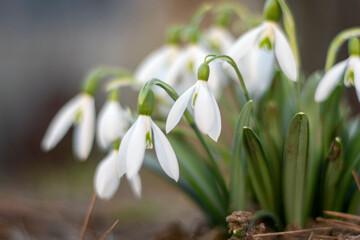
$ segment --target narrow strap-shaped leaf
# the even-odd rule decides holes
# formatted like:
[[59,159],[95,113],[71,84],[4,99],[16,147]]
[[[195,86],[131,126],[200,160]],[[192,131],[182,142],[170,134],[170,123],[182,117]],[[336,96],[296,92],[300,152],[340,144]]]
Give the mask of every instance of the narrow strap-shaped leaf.
[[305,216],[304,211],[306,202],[305,187],[309,140],[309,125],[307,116],[303,113],[298,113],[292,119],[289,127],[285,143],[283,167],[283,189],[285,208],[285,215],[287,222],[295,222],[303,226],[305,222]]
[[246,158],[247,168],[251,185],[252,185],[257,199],[263,209],[273,212],[277,214],[278,212],[278,207],[275,201],[273,186],[273,181],[270,175],[269,168],[261,142],[252,129],[245,127],[243,129],[244,142],[244,146],[246,154]]
[[185,192],[204,212],[207,216],[208,218],[214,225],[219,224],[219,218],[216,213],[215,215],[211,204],[207,203],[196,190],[189,182],[185,177],[181,176],[180,177],[178,182],[174,182],[173,180],[168,177],[154,157],[148,154],[145,156],[144,163],[145,167],[146,167],[157,174],[166,179],[170,182],[174,184]]
[[324,210],[333,209],[334,200],[339,192],[335,190],[337,189],[340,178],[343,168],[343,159],[344,161],[343,154],[344,156],[343,150],[343,146],[340,138],[336,137],[332,143],[329,150],[325,160],[324,176],[323,183],[324,181],[323,188],[323,206]]
[[252,107],[252,100],[249,100],[244,106],[241,111],[237,122],[233,140],[231,152],[230,173],[230,206],[232,210],[244,210],[246,202],[246,177],[245,164],[243,144],[243,127],[249,125],[250,114]]
[[248,226],[248,228],[250,228],[260,223],[266,223],[266,225],[277,231],[279,231],[283,228],[281,223],[279,219],[276,215],[271,212],[263,210],[259,210],[261,211],[257,211],[253,216],[253,217]]

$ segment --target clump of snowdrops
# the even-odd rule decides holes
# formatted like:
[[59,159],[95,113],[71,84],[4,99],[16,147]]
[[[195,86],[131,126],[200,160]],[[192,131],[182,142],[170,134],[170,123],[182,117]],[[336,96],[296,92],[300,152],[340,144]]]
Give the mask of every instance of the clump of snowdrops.
[[[355,212],[359,205],[360,195],[352,178],[352,170],[359,171],[360,155],[358,148],[360,144],[359,116],[351,116],[350,106],[343,87],[354,86],[360,100],[360,28],[352,28],[339,33],[330,44],[324,69],[307,76],[302,72],[294,19],[292,14],[284,0],[266,0],[263,16],[252,14],[243,6],[236,4],[205,5],[198,10],[189,24],[171,27],[169,31],[166,44],[149,54],[139,65],[134,74],[122,69],[101,67],[92,70],[86,78],[82,91],[61,109],[50,124],[42,143],[43,149],[47,151],[55,147],[71,126],[74,126],[74,155],[81,160],[86,160],[90,154],[95,136],[99,147],[108,153],[95,170],[94,184],[97,195],[103,199],[110,199],[118,189],[121,178],[125,175],[137,196],[141,197],[141,182],[139,171],[143,164],[175,184],[191,198],[201,208],[211,224],[224,226],[226,216],[234,210],[244,210],[255,204],[261,210],[260,215],[271,217],[280,228],[292,222],[304,226],[307,219],[321,215],[323,210]],[[137,114],[119,103],[119,89],[130,86],[139,92]],[[107,80],[106,88],[108,97],[95,122],[94,96],[102,80]],[[340,47],[348,43],[348,58],[337,63],[337,54]],[[200,26],[202,19],[213,16],[213,25],[204,31]],[[234,25],[241,26],[243,34],[234,38],[231,30]]]

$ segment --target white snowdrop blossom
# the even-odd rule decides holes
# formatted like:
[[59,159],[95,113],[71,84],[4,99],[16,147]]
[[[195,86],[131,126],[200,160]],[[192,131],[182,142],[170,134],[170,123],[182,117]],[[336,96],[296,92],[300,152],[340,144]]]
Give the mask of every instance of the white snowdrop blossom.
[[215,98],[206,81],[201,80],[197,80],[197,82],[178,98],[171,109],[166,122],[166,132],[168,133],[177,125],[181,118],[189,103],[190,103],[194,111],[194,119],[197,126],[202,133],[206,134],[215,141],[217,141],[220,135],[221,131],[221,120],[220,111],[217,103]]
[[63,106],[55,116],[50,124],[44,137],[41,144],[44,151],[48,151],[54,148],[73,124],[75,126],[73,144],[73,149],[75,156],[81,160],[86,160],[90,153],[92,147],[94,136],[95,112],[94,97],[84,93],[81,93],[73,98]]
[[271,84],[274,74],[275,59],[278,63],[280,68],[286,76],[288,78],[293,81],[297,81],[298,76],[298,72],[295,58],[288,41],[285,35],[278,25],[278,24],[272,21],[265,21],[264,23],[242,35],[226,53],[235,60],[243,77],[250,94],[254,98],[261,97]]
[[129,113],[123,109],[118,101],[108,100],[104,105],[99,114],[97,126],[97,142],[99,146],[103,149],[107,149],[112,142],[121,137],[125,134],[126,130],[129,125],[130,119]]
[[323,77],[317,87],[315,94],[315,101],[320,102],[325,101],[336,87],[339,83],[342,78],[344,82],[344,85],[348,87],[351,86],[355,86],[356,91],[359,101],[360,101],[360,56],[350,56],[349,58],[342,61],[333,66]]
[[126,174],[129,179],[133,179],[138,174],[144,159],[146,149],[151,149],[154,141],[156,155],[162,168],[168,176],[178,182],[179,176],[179,168],[177,158],[173,149],[170,143],[164,134],[156,124],[154,123],[149,115],[139,115],[138,118],[125,135],[120,145],[119,152],[120,166],[119,172],[120,176],[123,172],[121,170],[121,165],[125,163]]
[[141,83],[144,83],[150,79],[155,78],[164,79],[170,67],[178,55],[180,50],[178,45],[168,44],[151,53],[146,57],[138,67],[134,74],[135,80]]
[[[105,199],[107,200],[112,198],[116,192],[120,184],[120,179],[118,171],[118,150],[112,150],[97,166],[94,178],[94,182],[95,190],[97,194],[101,199]],[[141,182],[140,177],[137,173],[130,181],[130,185],[134,193],[137,197],[141,197]],[[123,170],[121,175],[123,175],[125,171]],[[124,169],[123,165],[121,168]]]
[[234,38],[230,32],[229,31],[229,30],[223,27],[215,26],[211,27],[210,27],[206,33],[206,36],[209,42],[211,47],[217,50],[217,51],[221,53],[225,53],[229,51],[230,47],[232,46],[234,42]]
[[[164,80],[167,83],[172,86],[177,92],[182,93],[194,84],[194,80],[197,72],[198,67],[203,63],[206,56],[210,54],[207,50],[200,45],[196,44],[191,44],[186,47],[182,49],[178,56],[170,68]],[[220,65],[214,63],[211,67],[211,71],[208,82],[210,87],[217,97],[221,89],[225,82]]]

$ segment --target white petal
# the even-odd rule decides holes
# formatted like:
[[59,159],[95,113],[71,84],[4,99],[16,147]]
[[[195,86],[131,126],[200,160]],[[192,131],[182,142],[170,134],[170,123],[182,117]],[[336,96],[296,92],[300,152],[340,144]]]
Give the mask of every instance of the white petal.
[[234,38],[230,32],[227,29],[218,27],[210,27],[206,34],[209,39],[214,45],[219,46],[220,49],[219,49],[221,53],[226,53],[234,43]]
[[121,142],[119,147],[118,162],[117,166],[118,172],[118,177],[122,177],[126,172],[126,161],[128,145],[135,127],[137,123],[137,120],[130,128],[126,134],[124,136]]
[[246,54],[251,48],[255,46],[256,41],[259,35],[264,29],[267,25],[265,23],[249,31],[244,34],[237,40],[235,42],[233,45],[226,54],[227,55],[228,55],[236,60],[237,60]]
[[175,102],[171,109],[167,118],[166,125],[166,133],[168,133],[177,125],[181,118],[186,108],[193,93],[195,89],[195,85],[194,85],[181,95]]
[[277,60],[281,69],[288,78],[293,81],[297,81],[298,75],[296,61],[289,43],[286,37],[282,31],[278,26],[274,25],[275,37],[275,52]]
[[146,146],[146,129],[145,125],[148,117],[150,116],[139,115],[138,119],[134,125],[135,125],[132,133],[130,137],[129,135],[129,140],[128,145],[126,150],[126,156],[125,160],[126,164],[127,175],[130,179],[134,177],[139,171],[141,167],[144,158]]
[[139,66],[135,72],[134,76],[136,80],[142,83],[146,82],[152,78],[158,78],[163,79],[165,74],[178,51],[178,47],[166,45],[151,53],[147,56]]
[[254,99],[258,99],[262,97],[266,90],[270,87],[274,74],[275,55],[273,51],[269,51],[263,48],[259,49],[258,47],[254,47],[253,49],[246,54],[243,58],[238,61],[238,66],[250,95]]
[[210,90],[210,94],[212,98],[212,105],[214,106],[215,110],[215,117],[216,115],[215,121],[213,126],[208,133],[209,137],[213,139],[216,143],[220,135],[222,126],[221,125],[221,117],[219,108],[215,98],[213,94],[212,95]]
[[331,93],[335,88],[339,82],[344,72],[347,65],[348,60],[347,59],[343,61],[338,63],[331,68],[324,76],[317,87],[315,94],[315,101],[320,102],[321,102],[327,99]]
[[90,153],[92,146],[94,138],[95,118],[95,105],[93,97],[85,94],[82,94],[83,101],[80,107],[81,115],[80,122],[76,124],[74,131],[74,135],[73,148],[75,156],[80,160],[86,160]]
[[164,81],[168,84],[172,86],[173,86],[177,83],[178,79],[185,70],[186,72],[189,62],[190,52],[188,48],[187,48],[180,51],[173,63],[170,67],[165,77]]
[[80,106],[82,101],[81,99],[81,95],[77,95],[65,104],[59,111],[55,116],[50,124],[44,137],[41,144],[43,150],[48,151],[54,148],[63,137],[74,122],[75,118]]
[[178,181],[179,175],[179,167],[175,152],[174,151],[170,143],[164,134],[156,124],[152,121],[151,120],[151,125],[153,129],[154,138],[156,154],[161,166],[168,176],[172,178],[176,181]]
[[357,56],[354,60],[354,70],[353,68],[354,74],[354,82],[357,93],[357,95],[359,99],[360,102],[359,92],[360,94],[360,58],[358,57]]
[[141,179],[139,175],[140,174],[136,174],[133,178],[129,179],[129,182],[132,190],[136,197],[140,198],[141,196],[142,185],[141,184]]
[[94,182],[95,190],[98,196],[103,199],[109,199],[113,197],[113,196],[116,192],[118,188],[120,183],[120,179],[117,174],[116,167],[117,161],[116,163],[118,151],[116,150],[112,150],[98,165],[95,174]]
[[217,103],[213,101],[214,96],[212,94],[206,82],[199,80],[200,87],[195,101],[194,110],[194,116],[195,122],[200,131],[204,133],[209,135],[214,141],[217,141],[220,134],[221,128],[221,120],[220,123],[220,129],[218,121],[220,116],[218,107]]
[[97,141],[99,146],[103,149],[107,149],[111,143],[123,135],[126,128],[128,124],[128,122],[124,115],[127,113],[123,110],[118,102],[114,101],[107,101],[101,110],[99,114],[97,128]]

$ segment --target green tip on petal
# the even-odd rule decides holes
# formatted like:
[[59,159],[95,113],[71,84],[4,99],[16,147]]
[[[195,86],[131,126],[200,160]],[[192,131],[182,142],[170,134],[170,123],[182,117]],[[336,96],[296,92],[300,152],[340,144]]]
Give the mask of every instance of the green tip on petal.
[[198,69],[198,74],[197,72],[198,78],[198,80],[207,81],[208,81],[209,77],[210,71],[209,65],[207,63],[203,63],[203,65],[202,63]]
[[354,37],[350,38],[350,39],[348,43],[348,49],[349,55],[354,55],[359,56],[360,54],[360,43],[358,38],[357,37]]
[[277,0],[267,0],[264,6],[264,16],[266,20],[277,22],[280,18],[282,13],[281,8]]
[[149,90],[144,100],[143,101],[139,100],[138,103],[138,114],[140,115],[144,115],[151,116],[153,112],[154,108],[154,103],[155,99],[154,94],[152,90]]

